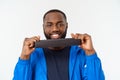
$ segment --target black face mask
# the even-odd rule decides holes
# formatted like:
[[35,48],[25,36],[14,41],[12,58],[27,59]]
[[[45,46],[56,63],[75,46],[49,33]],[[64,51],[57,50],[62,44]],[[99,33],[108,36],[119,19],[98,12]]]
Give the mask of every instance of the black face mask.
[[[67,28],[61,36],[60,34],[60,38],[65,38],[67,33]],[[44,29],[44,34],[46,38],[47,39],[51,39],[50,34],[48,36],[45,32],[45,31]],[[59,32],[53,32],[56,33],[61,33]]]

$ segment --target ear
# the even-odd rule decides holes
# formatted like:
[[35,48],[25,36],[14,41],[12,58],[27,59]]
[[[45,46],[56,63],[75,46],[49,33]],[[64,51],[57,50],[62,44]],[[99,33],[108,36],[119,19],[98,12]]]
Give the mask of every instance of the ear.
[[44,32],[45,29],[44,24],[42,24],[43,30]]
[[45,26],[43,22],[42,26],[43,26],[43,30],[45,28],[44,25]]
[[66,30],[68,27],[68,23],[66,21]]

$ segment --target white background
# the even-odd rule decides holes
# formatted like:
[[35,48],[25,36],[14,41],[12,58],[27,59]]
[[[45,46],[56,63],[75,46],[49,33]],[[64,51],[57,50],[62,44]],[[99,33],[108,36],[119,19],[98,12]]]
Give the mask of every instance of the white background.
[[25,37],[29,37],[39,35],[40,35],[42,40],[44,37],[42,25],[42,18],[45,12],[50,9],[59,9],[65,12],[68,18],[69,27],[67,37],[70,37],[70,33],[87,33],[91,35],[92,37],[93,43],[96,50],[102,62],[103,69],[105,74],[106,80],[120,80],[120,56],[119,58],[120,50],[120,35],[119,37],[120,31],[120,0],[0,0],[0,80],[12,80],[14,69],[15,66],[17,62],[21,52],[22,46],[23,41]]

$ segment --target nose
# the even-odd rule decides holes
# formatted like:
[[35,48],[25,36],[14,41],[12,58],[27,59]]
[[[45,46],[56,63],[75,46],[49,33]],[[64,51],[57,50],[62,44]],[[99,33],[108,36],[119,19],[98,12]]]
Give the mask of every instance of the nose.
[[59,30],[57,26],[58,25],[53,25],[52,31],[58,31]]

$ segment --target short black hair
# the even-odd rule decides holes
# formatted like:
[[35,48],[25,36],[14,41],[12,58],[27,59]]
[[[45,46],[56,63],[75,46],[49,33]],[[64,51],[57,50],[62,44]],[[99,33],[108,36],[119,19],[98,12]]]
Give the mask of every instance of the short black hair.
[[43,19],[44,20],[47,14],[53,12],[58,12],[62,14],[64,17],[66,21],[67,19],[66,15],[63,11],[56,9],[52,9],[48,11],[44,14]]

